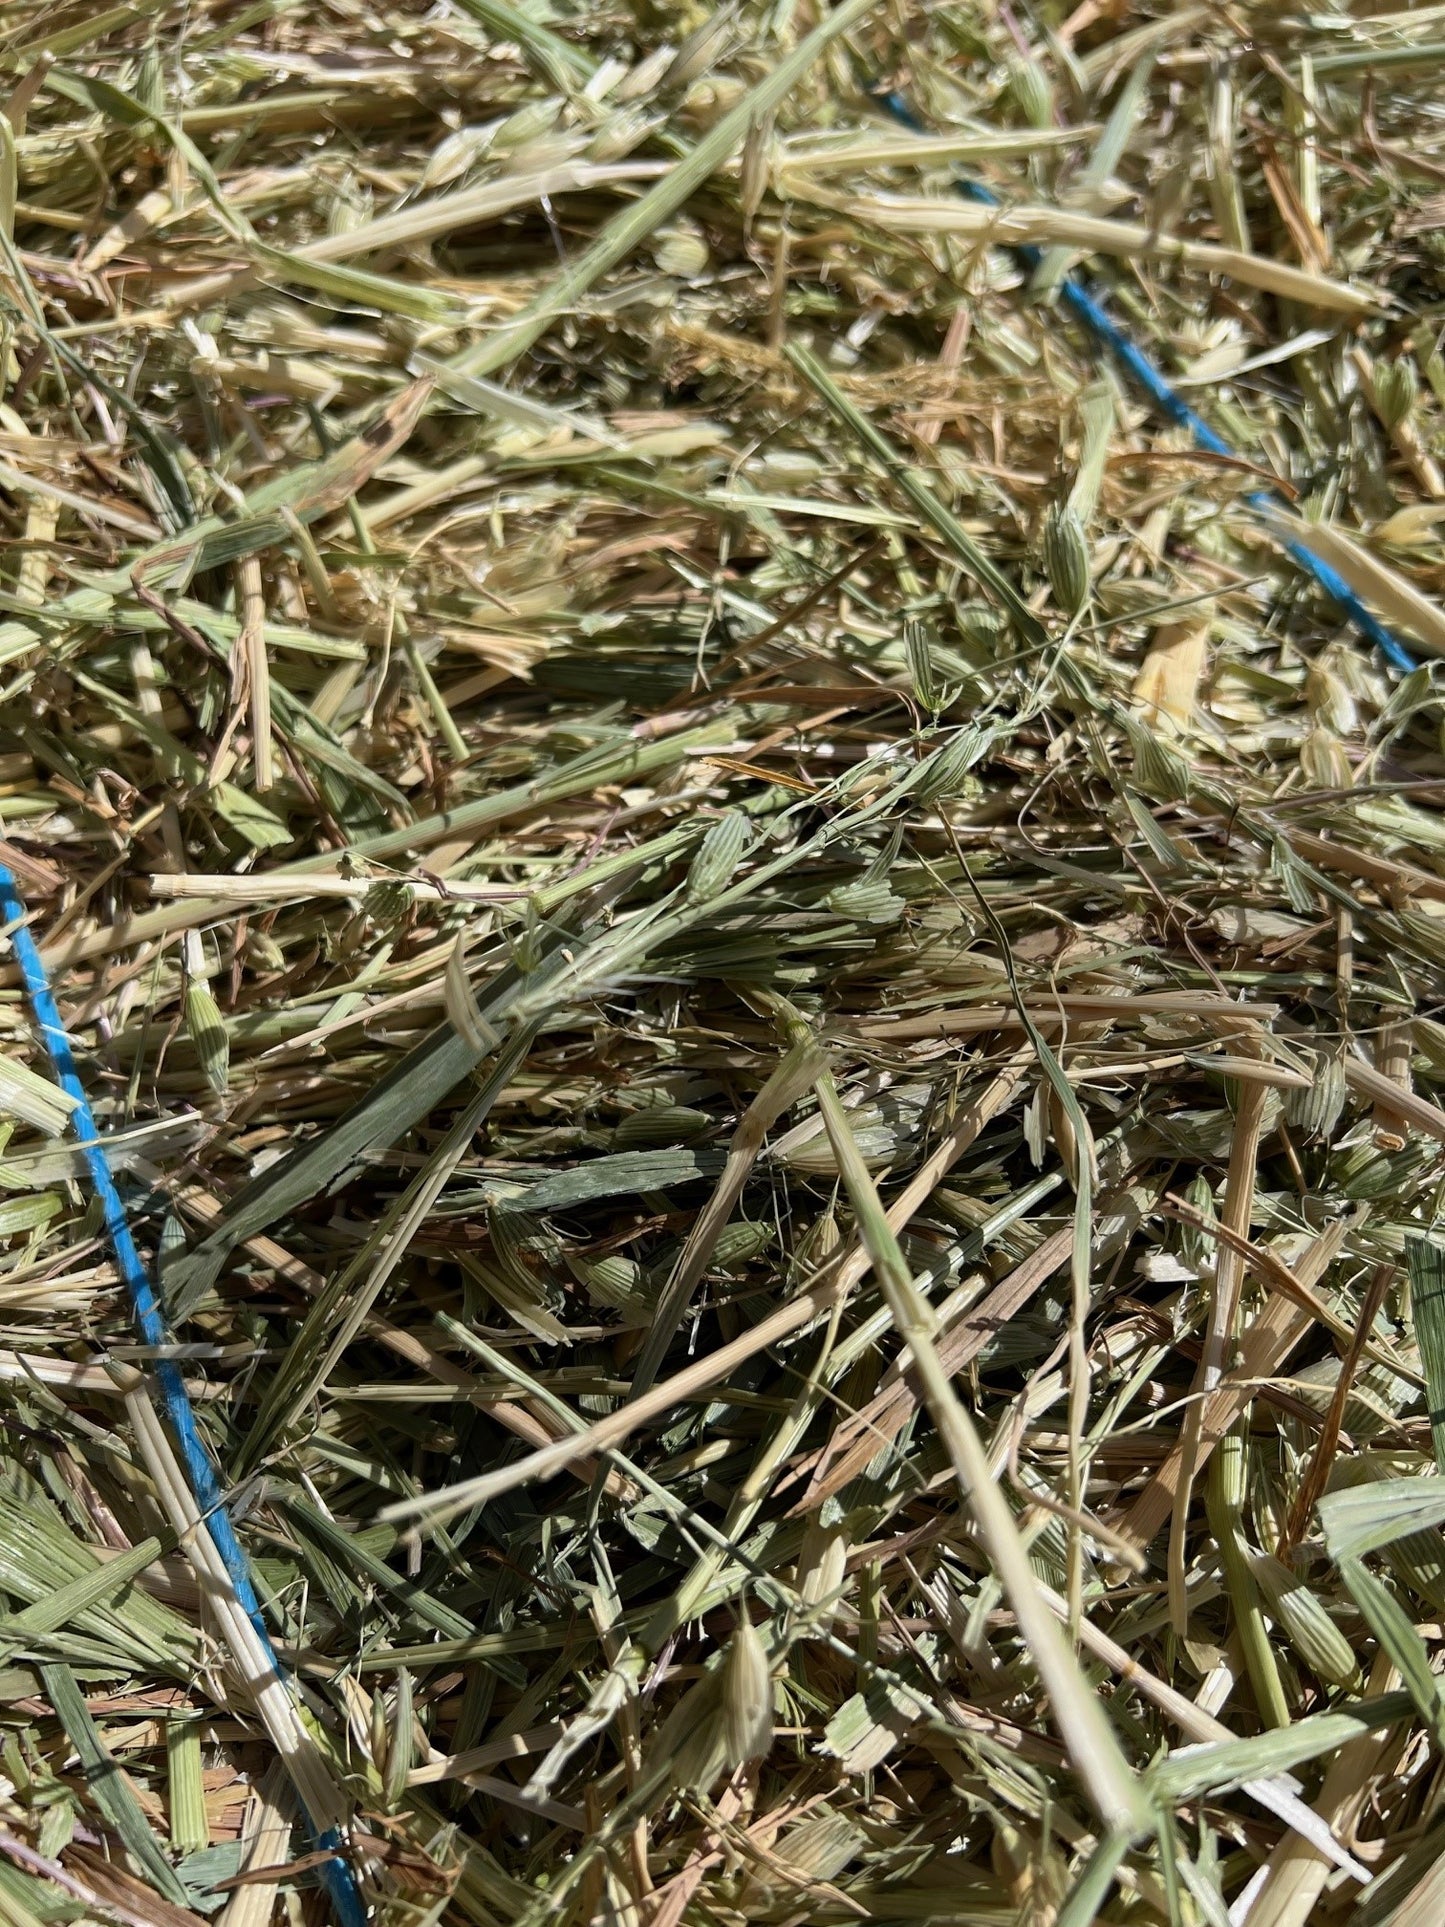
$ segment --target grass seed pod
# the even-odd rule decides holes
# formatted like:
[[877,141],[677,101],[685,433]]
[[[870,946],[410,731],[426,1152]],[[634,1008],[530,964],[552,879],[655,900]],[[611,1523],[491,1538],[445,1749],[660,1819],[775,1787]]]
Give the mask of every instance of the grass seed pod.
[[914,696],[925,709],[936,711],[939,706],[940,686],[933,657],[928,626],[916,618],[909,618],[904,624],[904,639],[905,653]]
[[1076,511],[1065,505],[1053,505],[1046,514],[1042,534],[1042,551],[1045,570],[1055,599],[1061,609],[1070,616],[1078,614],[1087,603],[1090,591],[1090,555],[1084,528]]
[[1438,1613],[1445,1611],[1445,1546],[1438,1532],[1421,1531],[1408,1534],[1382,1549],[1385,1561],[1403,1582]]
[[1158,800],[1182,801],[1187,799],[1191,786],[1191,768],[1185,757],[1158,734],[1133,716],[1126,718],[1125,725],[1134,757],[1134,779],[1139,789]]
[[384,1778],[384,1796],[387,1811],[394,1812],[400,1809],[405,1797],[407,1775],[413,1762],[414,1721],[412,1679],[408,1668],[402,1667],[398,1672],[393,1702],[390,1709]]
[[865,924],[884,924],[898,920],[903,911],[905,902],[891,891],[886,878],[866,876],[829,892],[826,899],[827,907],[838,915]]
[[730,1642],[723,1667],[722,1702],[724,1737],[729,1764],[735,1767],[764,1756],[771,1746],[773,1726],[773,1691],[768,1653],[757,1627],[744,1616]]
[[688,86],[718,63],[736,30],[735,6],[728,0],[684,40],[663,75],[660,84],[662,91]]
[[845,1587],[850,1538],[846,1527],[840,1524],[824,1524],[815,1512],[809,1517],[798,1559],[797,1580],[800,1599],[807,1605],[821,1609],[814,1623],[820,1633],[831,1629],[835,1610]]
[[715,820],[706,833],[690,867],[685,888],[685,897],[689,904],[703,904],[716,896],[731,882],[751,839],[751,827],[747,818],[741,811],[729,810]]
[[658,231],[654,241],[654,258],[661,273],[684,279],[693,279],[705,273],[710,262],[710,251],[701,231],[692,223],[680,220]]
[[713,1121],[707,1113],[691,1107],[678,1105],[651,1105],[630,1113],[619,1121],[613,1132],[613,1146],[620,1151],[663,1147],[688,1142],[707,1132]]
[[1013,64],[1008,80],[1008,94],[1019,116],[1026,125],[1042,130],[1051,127],[1054,117],[1053,87],[1042,67],[1034,60],[1019,60]]
[[774,1238],[773,1228],[767,1224],[739,1218],[726,1225],[718,1237],[711,1262],[711,1269],[725,1272],[742,1267],[768,1249]]
[[184,1003],[186,1027],[207,1082],[217,1095],[225,1095],[229,1077],[229,1035],[216,1001],[205,978],[190,977],[186,985]]
[[1355,1651],[1314,1590],[1280,1560],[1267,1553],[1248,1550],[1246,1556],[1251,1574],[1265,1602],[1267,1610],[1304,1664],[1322,1679],[1342,1687],[1357,1680],[1358,1666]]
[[1283,1100],[1283,1111],[1287,1122],[1299,1131],[1306,1141],[1325,1140],[1331,1138],[1344,1108],[1347,1096],[1343,1058],[1333,1051],[1320,1051],[1314,1054],[1314,1081],[1309,1087],[1288,1089]]
[[722,1704],[721,1668],[700,1678],[673,1708],[658,1733],[656,1743],[662,1757],[667,1760],[671,1778],[679,1788],[706,1791],[729,1763]]
[[989,656],[994,655],[1005,644],[1008,634],[1008,624],[1006,616],[991,604],[981,600],[969,600],[957,605],[956,614],[959,627],[964,636]]
[[594,1260],[568,1259],[569,1268],[581,1284],[594,1304],[607,1308],[635,1312],[649,1309],[647,1296],[643,1288],[642,1269],[636,1261],[619,1254],[609,1254]]
[[1413,362],[1404,358],[1393,361],[1381,361],[1375,365],[1372,376],[1377,414],[1385,428],[1392,430],[1407,420],[1413,410],[1418,392],[1418,381]]
[[910,791],[915,801],[924,804],[957,793],[969,771],[983,757],[993,740],[992,734],[976,724],[967,724],[953,733],[945,743],[920,764]]

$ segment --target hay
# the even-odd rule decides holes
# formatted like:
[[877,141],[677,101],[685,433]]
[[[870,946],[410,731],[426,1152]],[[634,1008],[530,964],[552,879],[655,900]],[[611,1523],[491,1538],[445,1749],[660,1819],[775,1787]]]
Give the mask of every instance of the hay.
[[[281,1679],[222,1556],[117,1270],[17,968],[6,962],[0,1034],[0,1910],[18,1923],[318,1920],[347,1901],[327,1823],[378,1920],[480,1927],[776,1921],[1424,1923],[1439,1917],[1444,1553],[1445,762],[1434,672],[1387,664],[1320,590],[1316,559],[1412,652],[1445,651],[1435,9],[1380,16],[1212,7],[645,6],[137,0],[108,10],[10,8],[0,154],[1,858],[23,894],[190,1396],[251,1564]],[[1075,272],[1219,438],[1197,448],[1078,327]]]

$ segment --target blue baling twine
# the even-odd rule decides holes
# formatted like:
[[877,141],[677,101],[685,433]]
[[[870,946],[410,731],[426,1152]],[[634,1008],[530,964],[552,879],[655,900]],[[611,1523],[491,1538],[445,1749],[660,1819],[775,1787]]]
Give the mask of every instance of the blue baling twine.
[[[159,1349],[168,1345],[168,1328],[136,1246],[75,1062],[71,1044],[52,993],[43,960],[26,923],[26,909],[11,871],[0,863],[0,911],[56,1080],[73,1102],[71,1122],[93,1189],[101,1204],[106,1230],[119,1272],[130,1296],[138,1329],[145,1344]],[[181,1372],[174,1359],[162,1355],[154,1362],[166,1413],[206,1526],[227,1570],[239,1603],[254,1628],[276,1677],[285,1679],[262,1616],[246,1554],[235,1534],[210,1456],[200,1434]],[[340,1855],[342,1843],[335,1828],[319,1829],[308,1819],[308,1828],[318,1847],[336,1854],[319,1869],[341,1927],[364,1927],[366,1914],[352,1868]]]
[[[1163,415],[1189,431],[1198,446],[1217,456],[1239,460],[1234,452],[1183,399],[1144,352],[1133,343],[1084,285],[1071,274],[1060,285],[1060,299],[1129,373]],[[1393,667],[1407,672],[1416,666],[1414,657],[1368,608],[1343,578],[1299,540],[1276,528],[1281,544]],[[878,89],[872,95],[895,119],[917,133],[926,131],[906,100],[897,91]],[[963,196],[985,206],[1000,207],[1000,200],[983,185],[966,176],[955,175],[955,189]],[[1255,510],[1270,520],[1284,503],[1272,489],[1253,490],[1246,499]],[[1028,272],[1033,273],[1044,259],[1043,250],[1034,244],[1019,244],[1010,249]]]

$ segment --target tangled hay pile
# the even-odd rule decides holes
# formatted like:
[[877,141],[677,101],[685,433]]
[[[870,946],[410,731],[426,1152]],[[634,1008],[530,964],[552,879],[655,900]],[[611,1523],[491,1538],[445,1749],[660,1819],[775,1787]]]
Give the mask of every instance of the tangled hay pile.
[[[701,9],[599,0],[70,0],[7,7],[0,154],[1,857],[16,879],[170,1337],[141,1329],[10,945],[0,1036],[0,1916],[20,1927],[379,1919],[399,1927],[897,1922],[1435,1923],[1445,1905],[1445,1416],[1445,744],[1445,557],[1441,9],[786,0]],[[1079,274],[1234,454],[1200,446],[1101,354],[1064,297]],[[1397,638],[1392,661],[1345,620],[1290,547],[1328,563]]]

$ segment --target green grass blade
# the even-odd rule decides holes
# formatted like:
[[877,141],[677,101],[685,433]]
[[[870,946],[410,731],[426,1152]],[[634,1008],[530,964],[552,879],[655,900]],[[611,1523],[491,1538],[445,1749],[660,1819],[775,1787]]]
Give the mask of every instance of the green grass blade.
[[189,1908],[188,1893],[170,1865],[137,1800],[134,1791],[102,1739],[69,1666],[57,1661],[42,1663],[38,1669],[47,1694],[78,1755],[90,1792],[127,1850],[165,1898],[180,1907]]

